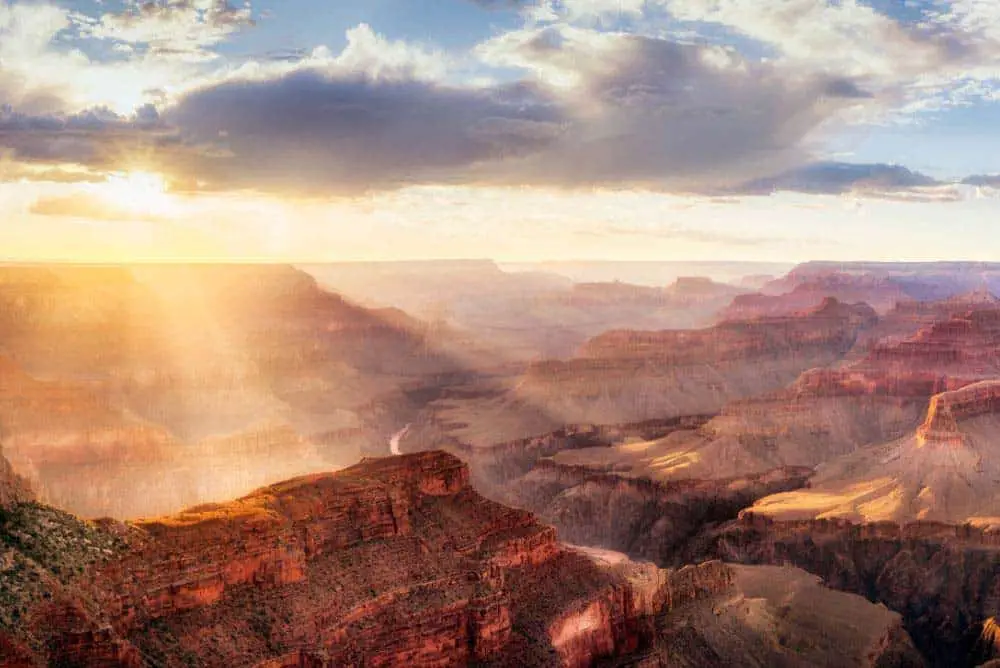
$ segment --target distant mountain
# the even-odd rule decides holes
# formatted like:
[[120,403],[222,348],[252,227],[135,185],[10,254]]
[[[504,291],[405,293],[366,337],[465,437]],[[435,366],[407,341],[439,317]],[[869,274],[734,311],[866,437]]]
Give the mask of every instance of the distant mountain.
[[669,284],[684,276],[703,276],[718,282],[737,283],[744,277],[763,274],[782,275],[794,267],[793,263],[761,262],[701,261],[581,261],[558,261],[518,263],[502,263],[501,267],[506,271],[517,273],[543,272],[560,275],[578,283],[599,282],[622,282],[648,286],[661,286]]
[[714,312],[743,290],[702,277],[679,277],[668,285],[649,286],[616,281],[575,283],[558,274],[541,271],[519,272],[504,271],[488,260],[461,262],[417,262],[314,265],[302,267],[317,277],[321,284],[371,306],[395,306],[432,323],[438,323],[466,336],[470,344],[492,352],[499,361],[521,361],[569,356],[587,339],[611,328],[685,328],[712,324]]

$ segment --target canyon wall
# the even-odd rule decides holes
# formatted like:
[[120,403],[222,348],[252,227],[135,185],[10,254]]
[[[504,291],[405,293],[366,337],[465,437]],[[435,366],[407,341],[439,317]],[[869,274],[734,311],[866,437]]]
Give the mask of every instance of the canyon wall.
[[958,426],[961,421],[984,415],[991,415],[1000,412],[1000,381],[982,381],[957,390],[936,394],[931,400],[925,421],[918,430],[918,437],[923,441],[935,441],[962,442],[963,438]]
[[579,356],[570,360],[533,363],[511,398],[566,422],[622,423],[675,416],[714,413],[727,402],[782,388],[807,369],[830,364],[843,356],[854,344],[860,331],[877,321],[873,310],[865,305],[848,306],[829,299],[812,311],[792,316],[725,322],[709,329],[682,331],[611,331],[594,338],[582,348]]
[[751,564],[791,564],[821,576],[829,586],[862,595],[902,614],[908,631],[921,651],[937,666],[968,666],[986,621],[1000,613],[1000,533],[971,527],[925,522],[902,525],[890,522],[857,525],[845,520],[776,521],[745,511],[739,519],[711,532],[713,548],[707,552],[728,560]]
[[[367,461],[337,473],[308,476],[273,485],[230,503],[201,505],[172,516],[124,524],[108,520],[90,526],[63,514],[39,516],[38,527],[53,527],[53,516],[68,527],[57,545],[41,563],[31,538],[37,513],[57,513],[40,506],[24,506],[20,528],[4,527],[24,543],[15,556],[42,573],[36,589],[18,590],[21,624],[8,628],[0,640],[36,661],[80,666],[201,665],[317,666],[464,665],[474,661],[510,665],[516,656],[529,655],[543,662],[529,665],[586,666],[599,657],[624,654],[652,642],[653,618],[686,603],[724,592],[730,583],[726,568],[717,562],[668,572],[650,564],[608,564],[558,544],[554,529],[538,523],[532,514],[485,500],[469,487],[469,470],[459,459],[439,451]],[[72,538],[82,531],[95,551],[68,565]]]

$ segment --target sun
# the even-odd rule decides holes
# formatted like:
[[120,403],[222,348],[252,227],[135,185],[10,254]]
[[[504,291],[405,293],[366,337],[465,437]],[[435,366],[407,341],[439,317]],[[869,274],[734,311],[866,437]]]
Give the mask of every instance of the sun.
[[161,175],[150,172],[130,171],[111,175],[100,187],[101,192],[113,205],[138,213],[144,213],[161,215],[170,213],[174,207],[173,197],[168,193],[167,184]]

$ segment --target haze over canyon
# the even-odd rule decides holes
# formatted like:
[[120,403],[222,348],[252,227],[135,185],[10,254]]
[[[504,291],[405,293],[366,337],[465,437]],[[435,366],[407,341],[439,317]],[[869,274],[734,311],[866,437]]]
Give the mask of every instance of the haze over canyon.
[[576,277],[555,270],[470,261],[311,266],[253,265],[6,265],[0,275],[0,532],[1,666],[70,666],[600,665],[975,666],[1000,658],[996,621],[1000,599],[1000,299],[1000,263],[803,264],[766,279],[752,266],[745,277],[678,276],[662,287]]

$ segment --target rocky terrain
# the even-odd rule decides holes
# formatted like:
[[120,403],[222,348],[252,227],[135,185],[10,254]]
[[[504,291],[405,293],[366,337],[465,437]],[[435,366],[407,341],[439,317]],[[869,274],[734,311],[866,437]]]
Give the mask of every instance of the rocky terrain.
[[[729,287],[684,279],[667,288],[611,283],[562,284],[530,275],[508,284],[511,303],[529,301],[549,318],[591,312],[650,326],[595,333],[570,357],[521,364],[449,316],[433,324],[394,309],[355,305],[288,267],[15,268],[0,274],[0,628],[0,665],[247,665],[259,668],[341,665],[635,666],[690,665],[973,666],[999,660],[1000,457],[1000,303],[987,289],[999,275],[984,267],[806,265],[732,305],[739,318],[689,330],[656,328],[657,319],[686,300],[692,318]],[[80,520],[82,516],[147,517],[127,522]]]
[[1000,263],[948,261],[932,262],[837,262],[815,261],[799,264],[787,273],[764,286],[763,290],[770,294],[780,294],[792,291],[799,283],[824,280],[831,275],[856,277],[860,280],[886,282],[898,286],[913,300],[924,301],[939,301],[958,295],[984,289],[996,293],[1000,293]]
[[924,422],[910,435],[899,440],[863,449],[851,455],[831,461],[819,468],[808,488],[762,499],[753,508],[753,512],[781,519],[843,518],[861,522],[927,520],[1000,529],[1000,449],[996,438],[1000,411],[1000,381],[983,381],[958,390],[941,393],[932,398]]
[[[679,429],[655,439],[615,444],[611,447],[582,448],[555,454],[554,459],[559,463],[647,478],[652,480],[721,479],[762,473],[782,467],[821,467],[870,447],[887,449],[871,461],[887,462],[892,459],[886,452],[900,449],[897,440],[916,435],[934,395],[1000,376],[1000,327],[1000,307],[982,305],[957,315],[948,315],[958,302],[951,300],[933,311],[946,314],[904,340],[887,340],[871,345],[863,356],[807,371],[787,387],[726,404],[713,419],[690,429]],[[827,477],[832,480],[847,474],[831,470],[811,482],[814,486]],[[985,480],[993,481],[984,469]],[[858,495],[868,494],[858,487]]]
[[717,312],[746,290],[702,277],[680,277],[662,285],[643,285],[614,280],[575,280],[547,271],[505,271],[491,261],[478,261],[327,264],[303,266],[324,286],[370,307],[397,307],[428,322],[443,325],[492,351],[498,359],[506,362],[570,357],[584,341],[605,331],[626,327],[641,329],[686,328],[713,325]]
[[[478,416],[458,410],[466,395],[443,396],[431,421],[414,425],[403,446],[417,449],[427,442],[438,442],[471,461],[484,490],[496,499],[533,510],[573,542],[611,548],[667,566],[710,557],[759,564],[793,563],[824,578],[832,586],[863,595],[900,613],[924,654],[934,665],[974,666],[993,658],[993,619],[997,613],[994,551],[1000,474],[994,470],[997,396],[1000,310],[991,294],[980,290],[934,302],[903,302],[861,331],[851,351],[829,364],[805,371],[787,386],[728,403],[714,414],[602,426],[586,423],[540,435],[491,443],[481,424],[493,424],[509,397],[498,393],[490,400],[497,411]],[[642,342],[606,346],[607,356],[649,355]],[[900,577],[927,580],[907,594],[892,590]],[[670,352],[676,360],[686,349],[673,345]],[[538,411],[537,429],[545,426],[545,412]]]
[[891,522],[859,524],[837,519],[778,521],[747,510],[739,519],[710,532],[715,554],[725,554],[727,560],[755,564],[792,564],[820,576],[828,586],[857,593],[902,614],[907,628],[918,647],[933,666],[973,666],[998,657],[992,641],[992,621],[1000,607],[1000,533],[973,527],[931,522],[918,522],[902,525]]
[[760,292],[736,296],[729,305],[720,312],[720,317],[727,319],[750,319],[788,315],[814,307],[825,299],[831,297],[846,303],[867,303],[880,314],[890,311],[899,301],[912,301],[913,295],[890,277],[833,272],[814,276],[806,276],[794,281],[780,280],[769,281],[762,286]]
[[14,472],[13,468],[5,457],[0,447],[0,508],[6,507],[31,500],[33,495],[26,481],[20,476]]
[[484,380],[450,388],[422,411],[409,438],[414,447],[437,447],[453,441],[477,448],[547,434],[569,425],[594,424],[614,425],[714,413],[731,401],[782,388],[807,369],[835,362],[851,349],[860,333],[875,322],[875,313],[865,305],[848,306],[830,299],[811,311],[792,316],[752,321],[732,321],[701,330],[627,331],[608,332],[585,343],[578,356],[565,362],[553,360],[532,364],[524,374],[508,380]]
[[[709,562],[669,571],[619,555],[567,547],[529,513],[487,501],[470,488],[468,467],[444,452],[369,460],[334,474],[317,474],[266,487],[233,502],[195,507],[177,515],[128,523],[88,523],[34,502],[9,505],[0,516],[0,593],[5,603],[0,621],[0,666],[171,666],[196,665],[315,666],[354,665],[467,665],[584,666],[631,656],[647,666],[662,656],[681,657],[690,666],[709,656],[732,662],[748,644],[762,661],[793,659],[806,666],[811,657],[833,657],[832,648],[850,649],[828,666],[922,665],[896,615],[848,595],[824,591],[800,572],[786,569],[771,574]],[[834,618],[804,617],[821,600]],[[813,623],[821,632],[804,636]]]

